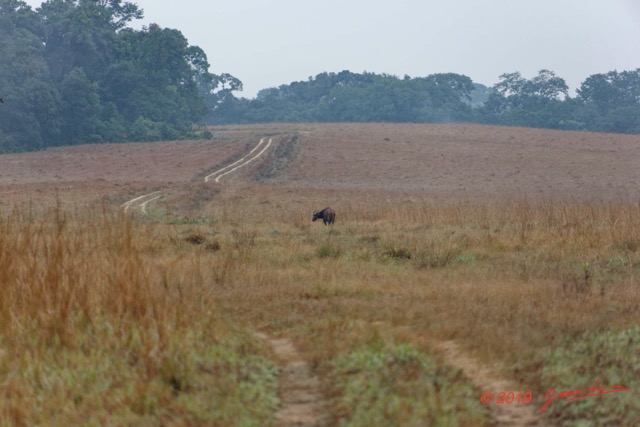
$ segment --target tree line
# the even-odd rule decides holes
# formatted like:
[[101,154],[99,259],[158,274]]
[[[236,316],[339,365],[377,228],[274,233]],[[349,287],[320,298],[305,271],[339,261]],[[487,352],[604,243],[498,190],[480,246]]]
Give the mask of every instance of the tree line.
[[121,0],[47,0],[35,11],[22,0],[0,0],[0,152],[35,150],[52,146],[97,142],[147,141],[197,137],[196,125],[280,122],[403,122],[424,123],[461,122],[640,134],[640,70],[595,74],[585,80],[574,96],[570,96],[566,82],[550,70],[543,70],[529,80],[517,72],[503,74],[494,86],[486,87],[461,74],[445,73],[413,78],[363,72],[322,73],[310,79],[261,90],[255,99],[236,97],[243,83],[229,73],[212,74],[206,55],[199,47],[190,45],[181,32],[154,24],[136,31],[128,26],[131,21],[143,18],[143,11],[134,3]]
[[534,78],[526,79],[518,72],[503,74],[492,88],[474,82],[467,76],[450,73],[413,78],[371,73],[356,74],[348,71],[337,73],[323,73],[304,81],[260,91],[254,100],[230,96],[210,110],[207,120],[210,124],[276,122],[384,122],[408,122],[427,123],[460,122],[636,134],[640,133],[640,69],[630,71],[590,75],[571,98],[566,81],[550,70],[541,70]]
[[180,31],[152,24],[137,32],[127,26],[132,20],[142,18],[144,12],[134,3],[118,0],[48,0],[35,10],[21,0],[0,0],[0,96],[4,102],[0,106],[0,152],[41,149],[50,146],[93,142],[142,141],[191,137],[193,123],[201,123],[208,112],[203,93],[214,99],[218,88],[229,77],[210,74],[206,55],[199,47],[190,45]]

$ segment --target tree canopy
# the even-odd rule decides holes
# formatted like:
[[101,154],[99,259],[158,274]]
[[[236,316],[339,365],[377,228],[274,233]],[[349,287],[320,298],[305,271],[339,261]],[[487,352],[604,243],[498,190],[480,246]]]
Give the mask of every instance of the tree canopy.
[[338,73],[322,73],[305,81],[259,91],[255,100],[238,99],[232,96],[228,97],[210,112],[209,123],[242,123],[288,121],[313,121],[332,122],[349,121],[372,122],[428,122],[469,120],[471,111],[470,100],[475,87],[470,78],[456,74],[437,74],[422,78],[399,78],[393,75],[368,73],[357,74],[346,70]]
[[179,30],[163,28],[154,23],[137,32],[127,26],[132,20],[142,18],[143,12],[136,4],[121,0],[48,0],[35,10],[21,0],[0,0],[0,94],[4,102],[0,111],[0,152],[43,148],[49,146],[90,142],[163,139],[189,136],[193,123],[201,123],[208,112],[202,91],[215,91],[222,82],[233,80],[231,76],[220,77],[210,74],[206,55],[199,47],[191,46]]
[[415,78],[369,73],[358,74],[347,71],[336,73],[322,73],[307,80],[260,91],[255,99],[235,98],[230,92],[210,110],[206,121],[211,124],[277,122],[405,122],[426,123],[465,122],[572,130],[582,130],[627,133],[640,133],[640,70],[597,74],[586,79],[577,91],[577,96],[571,97],[566,82],[552,71],[544,69],[531,79],[526,79],[518,72],[504,73],[492,88],[474,82],[467,76],[452,73],[438,74]]

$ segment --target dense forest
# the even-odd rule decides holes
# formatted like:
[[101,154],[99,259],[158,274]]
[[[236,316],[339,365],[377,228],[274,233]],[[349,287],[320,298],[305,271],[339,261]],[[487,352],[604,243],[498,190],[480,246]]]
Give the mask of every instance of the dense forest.
[[152,24],[139,31],[126,27],[132,20],[142,18],[142,11],[133,3],[120,0],[49,0],[36,10],[19,0],[0,0],[0,152],[40,149],[50,146],[91,142],[171,139],[191,136],[193,123],[201,123],[208,112],[202,93],[208,93],[208,102],[213,102],[218,92],[221,97],[226,93],[222,86],[231,76],[210,74],[206,55],[200,48],[190,45],[180,31]]
[[475,83],[467,76],[451,73],[414,77],[344,71],[337,73],[322,73],[307,80],[261,90],[255,99],[236,97],[242,89],[242,81],[227,73],[211,74],[206,54],[199,47],[190,45],[181,32],[154,24],[136,31],[128,26],[131,21],[142,18],[143,12],[135,3],[119,0],[48,0],[35,10],[20,0],[0,0],[0,152],[43,149],[50,146],[97,142],[147,141],[198,137],[196,130],[206,124],[285,122],[405,122],[425,123],[462,122],[640,134],[640,70],[596,74],[587,78],[572,98],[565,80],[548,70],[541,70],[534,78],[526,79],[517,72],[500,75],[497,85],[488,87]]
[[640,69],[635,70],[592,75],[583,82],[575,97],[571,97],[566,82],[550,70],[542,70],[532,79],[524,79],[519,72],[503,74],[493,87],[487,87],[473,82],[468,76],[450,73],[414,78],[366,73],[356,74],[346,71],[338,73],[324,73],[308,80],[263,90],[252,100],[230,96],[210,111],[207,121],[213,124],[291,121],[332,122],[350,121],[373,122],[416,122],[420,123],[465,122],[572,130],[582,130],[625,133],[640,133]]

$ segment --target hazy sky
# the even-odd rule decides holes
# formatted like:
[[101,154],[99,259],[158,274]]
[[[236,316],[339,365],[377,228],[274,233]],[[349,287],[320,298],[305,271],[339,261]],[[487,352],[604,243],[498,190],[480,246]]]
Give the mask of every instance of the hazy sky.
[[[145,17],[134,24],[135,29],[150,23],[181,30],[191,44],[201,47],[207,54],[213,73],[229,73],[243,81],[245,91],[238,95],[251,98],[261,89],[306,79],[322,72],[365,71],[415,77],[444,72],[453,72],[466,75],[478,83],[493,85],[502,73],[519,71],[529,79],[541,69],[549,69],[565,79],[573,92],[591,74],[640,68],[640,0],[630,0],[327,0],[312,2],[301,0],[138,0],[134,2],[144,9]],[[42,1],[26,0],[36,7]]]

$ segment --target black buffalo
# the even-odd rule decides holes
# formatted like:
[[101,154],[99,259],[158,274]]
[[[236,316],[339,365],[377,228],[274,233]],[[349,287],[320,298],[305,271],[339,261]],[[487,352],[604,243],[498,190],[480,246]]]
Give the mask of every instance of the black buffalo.
[[335,213],[334,209],[328,207],[320,211],[315,211],[313,214],[312,221],[315,221],[319,219],[322,219],[325,225],[329,224],[330,226],[335,220]]

